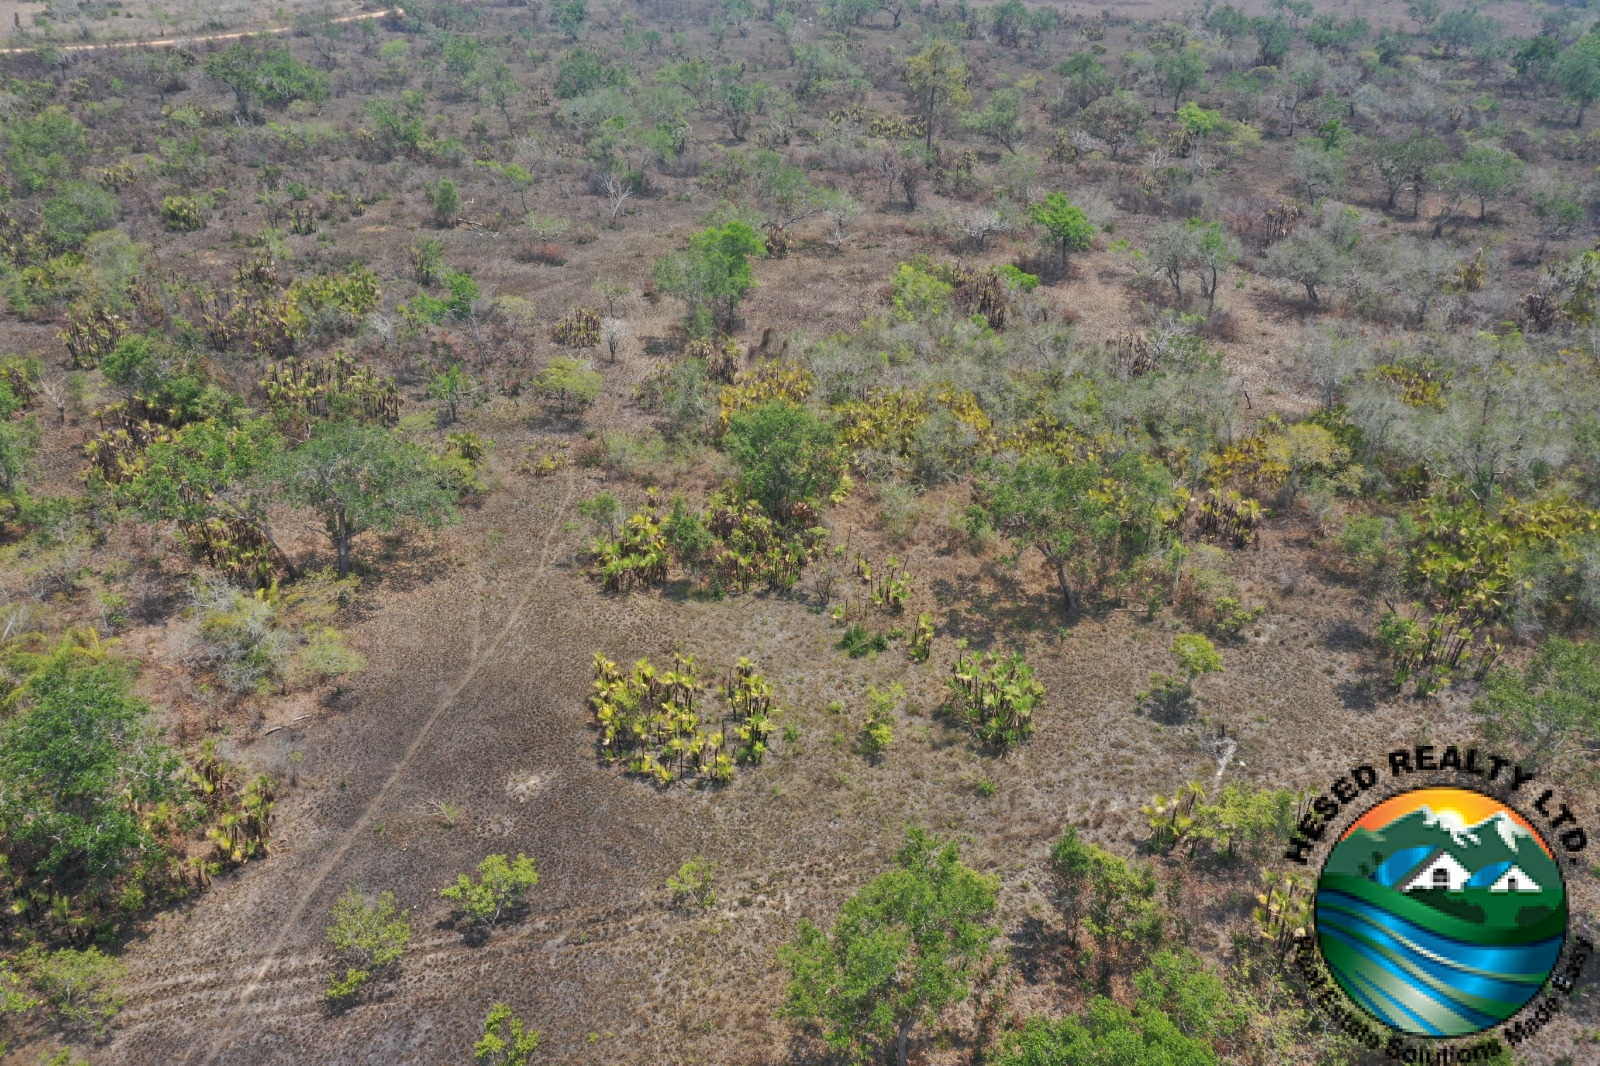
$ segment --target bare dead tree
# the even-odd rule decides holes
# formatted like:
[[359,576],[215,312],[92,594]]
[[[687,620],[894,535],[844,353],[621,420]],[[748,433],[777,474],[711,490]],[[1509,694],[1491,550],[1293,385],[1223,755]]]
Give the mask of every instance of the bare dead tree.
[[611,363],[616,363],[618,352],[625,343],[630,333],[629,324],[623,319],[611,317],[602,318],[600,325],[601,336],[608,350]]
[[66,413],[71,400],[71,392],[67,379],[58,373],[40,379],[37,388],[39,393],[51,407],[57,411],[59,425],[64,425],[66,421]]
[[616,224],[617,219],[622,210],[625,203],[633,194],[633,186],[626,176],[614,172],[606,175],[603,186],[603,191],[607,198],[610,206],[610,218],[612,223]]

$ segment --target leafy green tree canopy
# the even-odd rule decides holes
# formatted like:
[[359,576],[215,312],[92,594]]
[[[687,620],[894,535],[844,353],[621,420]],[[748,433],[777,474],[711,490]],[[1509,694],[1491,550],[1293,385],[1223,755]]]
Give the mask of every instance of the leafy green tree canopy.
[[756,284],[750,257],[765,254],[766,246],[760,235],[747,223],[736,219],[719,226],[712,226],[692,236],[687,251],[665,257],[656,264],[655,281],[665,291],[681,297],[688,305],[690,326],[702,332],[714,326],[731,333],[739,303]]
[[1071,203],[1062,192],[1050,192],[1044,199],[1029,206],[1028,213],[1029,220],[1044,228],[1052,245],[1056,246],[1061,262],[1066,263],[1070,253],[1089,250],[1095,229],[1081,208]]
[[1581,126],[1587,107],[1600,97],[1600,35],[1590,33],[1580,38],[1565,50],[1556,61],[1554,69],[1555,80],[1565,95],[1578,105],[1574,125]]
[[864,1062],[893,1048],[898,1066],[906,1066],[909,1034],[919,1022],[931,1021],[945,1008],[966,998],[977,966],[992,953],[991,942],[1000,930],[988,924],[997,904],[998,878],[980,874],[960,862],[957,847],[912,828],[896,858],[896,868],[872,880],[845,903],[830,935],[803,919],[795,942],[780,949],[780,957],[790,973],[785,1014],[817,1029],[830,1047],[853,1062]]
[[439,474],[427,453],[379,425],[337,422],[323,424],[309,441],[281,455],[274,464],[270,475],[288,501],[319,511],[337,556],[340,577],[349,576],[352,540],[366,530],[392,530],[404,520],[435,528],[456,519],[454,500],[439,484]]
[[129,678],[121,665],[105,662],[86,667],[63,658],[46,664],[13,698],[21,707],[0,726],[0,823],[15,865],[60,877],[108,881],[157,849],[159,844],[137,814],[139,805],[175,800],[183,795],[176,754],[153,738],[150,706],[129,694]]
[[1560,767],[1575,763],[1588,741],[1600,732],[1600,645],[1579,643],[1553,637],[1544,643],[1523,671],[1503,667],[1489,675],[1483,696],[1475,702],[1472,709],[1484,718],[1486,731],[1494,738],[1510,740],[1539,764]]
[[724,450],[740,469],[742,487],[773,516],[782,520],[797,503],[828,497],[839,487],[842,465],[832,428],[802,406],[783,400],[776,400],[733,414],[723,441]]
[[202,68],[207,75],[234,91],[239,115],[248,116],[252,105],[259,102],[273,107],[282,107],[294,101],[304,99],[319,104],[328,100],[330,76],[318,68],[298,62],[287,49],[275,48],[260,50],[242,41],[206,58]]

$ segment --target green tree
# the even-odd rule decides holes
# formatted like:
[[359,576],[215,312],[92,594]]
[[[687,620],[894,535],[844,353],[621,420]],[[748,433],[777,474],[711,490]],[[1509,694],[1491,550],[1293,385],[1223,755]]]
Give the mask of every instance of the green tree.
[[931,150],[935,128],[944,114],[965,106],[971,98],[967,88],[968,72],[958,47],[943,38],[937,38],[922,52],[910,58],[906,63],[904,75],[911,91],[913,109],[926,123],[925,146]]
[[1208,313],[1215,309],[1215,302],[1221,274],[1237,261],[1241,252],[1238,242],[1219,223],[1190,219],[1186,224],[1193,240],[1190,267],[1199,276],[1202,292],[1206,298]]
[[15,499],[23,495],[23,482],[34,469],[34,461],[38,440],[38,431],[34,420],[30,418],[22,421],[0,420],[0,498]]
[[1207,70],[1205,59],[1197,48],[1185,47],[1160,52],[1155,56],[1154,71],[1158,83],[1167,96],[1172,98],[1172,109],[1176,114],[1183,96],[1197,89],[1203,89]]
[[992,95],[988,104],[984,109],[966,115],[962,120],[963,128],[992,140],[1006,148],[1010,152],[1015,153],[1017,144],[1026,133],[1022,119],[1023,99],[1021,92],[1014,89],[999,89]]
[[539,1031],[526,1028],[523,1022],[514,1015],[509,1005],[497,1002],[491,1009],[484,1022],[483,1036],[474,1047],[475,1060],[490,1066],[531,1066],[533,1053],[537,1050],[540,1040]]
[[425,194],[428,202],[433,209],[435,226],[442,228],[451,228],[455,226],[460,212],[461,200],[456,184],[450,178],[440,178],[437,184],[427,187]]
[[575,99],[609,86],[616,87],[626,83],[627,71],[612,65],[599,55],[586,48],[577,48],[563,56],[557,63],[557,74],[553,92],[558,99]]
[[1250,18],[1232,4],[1224,4],[1211,10],[1206,17],[1206,28],[1220,37],[1231,46],[1251,33]]
[[1064,79],[1061,93],[1062,99],[1081,109],[1086,107],[1112,92],[1116,87],[1116,80],[1091,51],[1080,51],[1072,54],[1054,69]]
[[675,874],[667,877],[666,886],[679,901],[692,901],[702,909],[708,909],[716,904],[718,898],[714,888],[716,864],[700,855],[683,863]]
[[1502,668],[1490,673],[1483,695],[1473,703],[1473,710],[1484,719],[1486,734],[1499,741],[1510,741],[1535,764],[1564,770],[1581,762],[1586,745],[1600,732],[1600,645],[1576,643],[1558,637],[1547,640],[1524,669]]
[[404,520],[435,528],[455,519],[454,499],[440,486],[438,475],[427,453],[379,425],[338,422],[321,425],[308,442],[279,455],[269,474],[287,501],[319,511],[337,556],[340,577],[349,576],[353,538],[368,530],[390,531]]
[[655,277],[661,289],[683,299],[688,306],[690,327],[702,333],[713,327],[732,333],[739,303],[756,284],[750,257],[765,254],[765,242],[745,221],[733,220],[719,226],[712,226],[690,237],[688,251],[667,256],[656,264]]
[[435,372],[429,380],[427,390],[429,397],[439,402],[446,415],[445,424],[454,423],[457,419],[459,405],[472,395],[476,388],[476,382],[461,363],[452,363],[443,369]]
[[25,196],[44,191],[52,182],[69,177],[88,146],[85,127],[63,106],[54,103],[27,117],[12,116],[1,126],[6,144],[6,165],[17,192]]
[[540,882],[534,859],[520,853],[513,861],[504,854],[490,854],[478,864],[478,877],[476,881],[468,874],[460,874],[455,883],[441,890],[441,897],[458,903],[467,921],[476,926],[494,926],[507,910],[520,904],[528,891]]
[[552,22],[572,40],[576,41],[582,26],[588,17],[587,0],[556,0],[551,9]]
[[1213,1066],[1220,1061],[1214,1045],[1218,1040],[1233,1040],[1243,1031],[1249,1016],[1222,982],[1192,950],[1163,950],[1131,976],[1134,1005],[1126,1008],[1100,995],[1093,998],[1084,1014],[1054,1022],[1034,1016],[1002,1040],[999,1056],[993,1060],[1000,1066]]
[[779,950],[790,977],[784,1014],[817,1029],[830,1047],[857,1063],[893,1048],[898,1066],[906,1066],[909,1036],[918,1022],[930,1022],[949,1006],[967,998],[976,968],[992,955],[991,942],[1000,930],[988,924],[997,904],[998,878],[982,875],[961,863],[954,843],[942,843],[921,830],[912,828],[896,858],[896,868],[874,879],[844,904],[830,934],[802,919],[796,941]]
[[1065,614],[1077,612],[1081,603],[1074,586],[1081,580],[1089,580],[1099,570],[1100,562],[1117,537],[1120,523],[1112,505],[1093,491],[1103,475],[1097,463],[1064,463],[1046,458],[1026,458],[1013,465],[991,467],[978,486],[985,518],[994,528],[1023,547],[1032,546],[1043,555],[1056,574]]
[[268,419],[258,419],[231,426],[215,419],[192,424],[167,439],[153,442],[146,451],[145,461],[137,476],[115,487],[114,497],[120,505],[131,507],[148,520],[201,524],[214,518],[237,521],[256,531],[271,546],[292,579],[298,577],[298,569],[277,543],[269,518],[273,489],[265,475],[280,456],[285,442]]
[[580,412],[594,403],[604,388],[604,377],[584,360],[573,357],[559,356],[554,358],[534,377],[533,390],[536,395],[552,403],[557,409],[570,413]]
[[1255,17],[1250,20],[1250,29],[1258,43],[1257,66],[1280,67],[1288,59],[1293,43],[1293,30],[1280,15]]
[[1440,0],[1413,0],[1406,8],[1408,14],[1424,29],[1432,27],[1442,13],[1442,6]]
[[1118,159],[1124,151],[1138,143],[1140,134],[1149,115],[1149,108],[1125,91],[1119,90],[1095,100],[1084,109],[1081,121],[1086,132],[1110,145],[1112,160]]
[[412,934],[408,913],[398,909],[393,892],[384,891],[370,904],[356,888],[352,887],[334,903],[327,937],[335,956],[336,965],[345,971],[331,979],[327,992],[328,999],[336,1002],[348,1000],[372,980],[392,970],[404,953]]
[[1427,37],[1440,46],[1446,58],[1452,58],[1463,50],[1475,51],[1492,46],[1504,33],[1504,29],[1498,21],[1470,6],[1450,11],[1444,15],[1428,30]]
[[1367,145],[1368,160],[1385,190],[1385,210],[1392,210],[1400,193],[1409,183],[1414,193],[1413,217],[1420,209],[1420,198],[1427,185],[1427,173],[1447,156],[1448,151],[1442,139],[1430,131],[1415,131],[1405,136],[1378,138]]
[[80,182],[69,182],[43,205],[40,215],[52,246],[60,250],[76,250],[92,233],[110,228],[115,222],[118,212],[118,203],[112,194],[99,186]]
[[[516,81],[508,64],[498,56],[489,56],[479,62],[464,84],[467,90],[488,98],[501,114],[510,136],[516,135],[510,109],[512,105],[523,92],[522,86]],[[524,211],[528,210],[524,202]]]
[[796,503],[815,501],[833,494],[840,482],[842,464],[832,428],[803,407],[784,400],[774,400],[733,414],[722,442],[724,450],[740,470],[741,487],[775,518],[784,519]]
[[487,46],[474,37],[461,34],[451,34],[445,39],[441,53],[441,63],[445,74],[458,90],[466,93],[469,82],[479,63],[488,53]]
[[141,806],[178,800],[185,794],[178,777],[179,758],[154,738],[151,707],[129,693],[129,678],[123,665],[109,661],[84,668],[66,656],[52,659],[11,696],[17,710],[0,725],[0,830],[4,833],[13,870],[42,872],[68,882],[79,877],[101,885],[159,852],[159,843],[137,814]]
[[995,1063],[999,1066],[1195,1066],[1214,1066],[1219,1060],[1210,1043],[1185,1035],[1165,1013],[1142,1005],[1130,1010],[1103,996],[1095,996],[1085,1014],[1055,1022],[1043,1017],[1029,1017],[1018,1031],[1006,1035]]
[[1160,946],[1166,935],[1167,917],[1156,897],[1157,883],[1148,867],[1131,863],[1079,837],[1075,828],[1069,827],[1051,848],[1049,866],[1058,905],[1062,910],[1069,936],[1077,943],[1080,934],[1086,934],[1093,945],[1086,955],[1096,965],[1102,986],[1108,984],[1114,963],[1121,963],[1131,967],[1140,965]]
[[325,71],[297,62],[287,50],[270,48],[259,50],[244,42],[236,42],[225,50],[209,55],[201,67],[208,76],[225,85],[235,93],[238,114],[248,118],[253,104],[258,102],[281,108],[296,100],[305,99],[319,104],[325,102],[329,96],[330,78]]
[[1182,634],[1174,638],[1171,651],[1190,683],[1202,675],[1221,672],[1223,668],[1221,657],[1210,640],[1201,634]]
[[1029,220],[1045,228],[1050,243],[1056,248],[1062,265],[1067,264],[1070,253],[1089,250],[1094,234],[1094,228],[1081,208],[1071,203],[1062,192],[1051,192],[1045,198],[1030,205],[1028,211]]
[[764,82],[747,83],[735,76],[719,78],[712,89],[710,97],[711,108],[722,118],[734,140],[743,142],[752,122],[764,112],[769,101],[774,95],[773,87]]
[[1447,168],[1450,182],[1459,186],[1479,202],[1479,222],[1485,219],[1488,202],[1502,197],[1522,184],[1524,168],[1521,159],[1511,152],[1488,145],[1476,145],[1467,149],[1460,161]]
[[1555,80],[1565,95],[1578,105],[1574,126],[1581,126],[1587,107],[1600,97],[1600,34],[1590,33],[1580,38],[1565,50],[1556,61],[1554,69]]
[[1553,36],[1539,35],[1521,41],[1512,56],[1512,65],[1517,74],[1517,81],[1522,89],[1545,85],[1551,77],[1560,54],[1560,43]]
[[1320,306],[1322,289],[1340,279],[1348,260],[1347,251],[1321,232],[1300,230],[1272,245],[1262,265],[1262,273],[1298,284],[1304,288],[1309,303],[1314,307]]

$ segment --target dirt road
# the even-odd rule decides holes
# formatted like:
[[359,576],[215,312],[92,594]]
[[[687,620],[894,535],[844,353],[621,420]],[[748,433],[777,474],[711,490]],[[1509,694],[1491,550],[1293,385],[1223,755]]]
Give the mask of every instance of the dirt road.
[[[171,47],[211,41],[233,40],[258,36],[281,35],[292,31],[292,26],[278,26],[253,30],[86,44],[34,45],[0,48],[0,55],[29,53],[44,47],[54,47],[67,52],[72,52],[145,47]],[[26,26],[31,10],[43,10],[43,5],[34,4],[0,3],[0,26],[10,27],[14,14],[20,14]],[[396,7],[376,12],[363,13],[331,19],[335,23],[346,23],[383,18],[394,13],[403,13],[404,8]]]

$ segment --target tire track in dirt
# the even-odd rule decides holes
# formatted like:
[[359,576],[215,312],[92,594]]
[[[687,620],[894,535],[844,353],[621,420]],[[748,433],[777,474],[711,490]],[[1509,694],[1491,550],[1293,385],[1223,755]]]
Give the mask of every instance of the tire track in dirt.
[[[726,905],[708,913],[674,908],[669,894],[663,891],[629,904],[575,905],[532,914],[523,923],[501,927],[486,945],[468,945],[457,930],[436,929],[412,939],[400,980],[409,996],[444,987],[459,978],[464,968],[545,959],[580,951],[590,961],[603,956],[622,958],[645,942],[658,949],[678,932],[689,931],[706,920],[765,924],[799,908],[801,897],[840,879],[841,869],[832,862],[810,861],[749,869],[742,878],[723,887],[729,898],[737,898],[758,883],[782,882],[792,890],[757,907]],[[173,1014],[193,1016],[222,1013],[229,1003],[245,1004],[237,988],[242,982],[230,953],[221,949],[209,957],[189,958],[146,976],[137,989],[137,1003],[118,1015],[118,1034],[126,1039],[151,1026],[164,1026]],[[274,957],[269,975],[258,974],[248,984],[254,1002],[248,1013],[249,1025],[263,1030],[314,1013],[325,1004],[319,978],[327,962],[323,952],[299,952]],[[319,979],[307,980],[313,971]]]
[[553,540],[577,487],[576,476],[569,470],[563,495],[552,515],[537,562],[519,598],[492,639],[474,654],[461,676],[422,725],[414,738],[355,821],[345,831],[328,856],[314,869],[313,874],[263,954],[263,961],[240,993],[230,1013],[235,1020],[228,1023],[206,1051],[196,1046],[182,1061],[191,1062],[201,1052],[200,1066],[210,1066],[240,1033],[239,1017],[272,971],[281,963],[278,955],[292,933],[297,930],[309,903],[338,867],[367,828],[434,729],[478,675],[482,667],[499,650],[540,588],[539,583],[549,565]]
[[[145,47],[172,47],[205,42],[242,39],[248,37],[281,35],[292,32],[293,26],[282,26],[255,30],[164,38],[106,42],[93,44],[61,45],[50,43],[35,45],[0,48],[0,55],[28,54],[47,48],[54,48],[64,52],[74,52]],[[363,13],[331,19],[331,23],[338,24],[383,18],[393,14],[404,14],[404,8],[396,7],[385,11]]]

